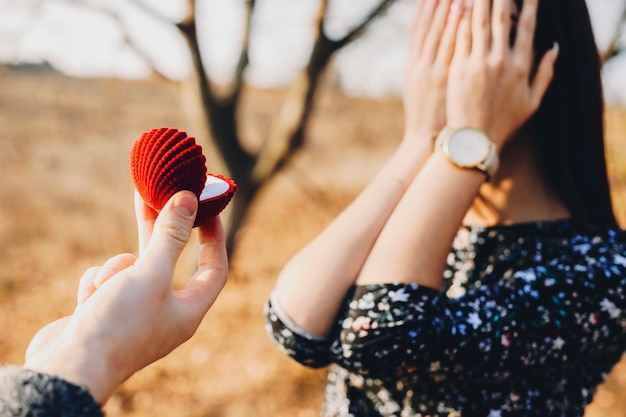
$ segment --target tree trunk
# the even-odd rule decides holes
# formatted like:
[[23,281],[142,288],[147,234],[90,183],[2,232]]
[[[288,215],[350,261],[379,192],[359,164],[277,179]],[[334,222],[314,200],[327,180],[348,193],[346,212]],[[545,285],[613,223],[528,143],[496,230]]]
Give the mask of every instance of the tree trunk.
[[328,39],[324,31],[324,19],[326,15],[328,0],[321,0],[316,22],[316,30],[313,50],[309,61],[290,88],[278,114],[272,124],[267,139],[257,154],[250,154],[244,149],[238,128],[237,113],[244,71],[248,63],[248,47],[250,24],[255,1],[247,0],[247,22],[239,61],[231,88],[226,94],[219,96],[215,93],[210,79],[203,65],[196,31],[195,8],[195,0],[189,0],[188,16],[177,25],[187,41],[193,60],[199,97],[202,104],[204,118],[207,122],[210,133],[211,147],[216,149],[224,160],[227,170],[224,174],[230,176],[238,185],[237,193],[227,210],[229,217],[227,223],[227,250],[230,255],[235,248],[237,232],[245,220],[248,210],[260,189],[278,172],[295,152],[303,146],[306,126],[312,109],[316,90],[323,72],[335,52],[362,34],[371,21],[389,7],[395,0],[382,0],[378,7],[374,8],[361,24],[348,33],[344,38],[336,41]]

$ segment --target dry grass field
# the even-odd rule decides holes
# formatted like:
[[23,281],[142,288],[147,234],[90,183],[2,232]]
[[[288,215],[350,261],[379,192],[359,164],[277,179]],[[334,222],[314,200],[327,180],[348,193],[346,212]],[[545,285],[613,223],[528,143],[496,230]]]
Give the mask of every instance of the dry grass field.
[[[145,130],[166,125],[194,132],[182,111],[177,86],[156,80],[132,81],[68,78],[55,73],[35,70],[19,71],[0,68],[0,279],[0,363],[20,363],[29,340],[39,327],[72,311],[78,278],[87,267],[100,264],[113,254],[135,250],[136,244],[128,157],[133,141]],[[309,141],[303,150],[261,194],[239,236],[238,251],[231,261],[229,282],[195,337],[167,358],[132,377],[112,397],[106,408],[109,416],[237,417],[241,416],[302,417],[317,416],[323,396],[325,370],[307,370],[278,354],[263,331],[262,307],[282,265],[345,206],[395,147],[402,127],[402,107],[398,99],[375,100],[348,98],[332,90],[323,90],[309,128]],[[611,171],[620,218],[626,220],[626,146],[626,113],[613,109],[608,118]],[[598,392],[585,417],[614,417],[626,415],[626,364],[619,364]],[[261,137],[280,100],[281,91],[249,91],[241,116],[251,138]],[[194,262],[193,247],[187,253],[179,274],[182,281]]]

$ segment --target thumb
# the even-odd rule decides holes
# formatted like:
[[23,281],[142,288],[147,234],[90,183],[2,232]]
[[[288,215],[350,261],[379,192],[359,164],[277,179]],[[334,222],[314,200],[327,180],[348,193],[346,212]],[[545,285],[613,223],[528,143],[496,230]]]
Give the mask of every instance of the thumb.
[[554,47],[545,53],[540,62],[534,79],[531,86],[531,103],[535,109],[539,107],[544,96],[554,76],[554,68],[559,52],[559,44],[555,42]]
[[156,220],[153,233],[144,253],[141,257],[147,263],[149,268],[154,268],[162,274],[171,275],[184,248],[190,238],[197,211],[198,203],[197,197],[191,191],[180,191],[173,195],[160,212]]

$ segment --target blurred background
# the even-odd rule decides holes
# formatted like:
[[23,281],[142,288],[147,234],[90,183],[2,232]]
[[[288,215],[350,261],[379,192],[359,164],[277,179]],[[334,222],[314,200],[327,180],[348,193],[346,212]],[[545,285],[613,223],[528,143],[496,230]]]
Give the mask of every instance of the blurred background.
[[[262,308],[282,265],[349,203],[395,148],[402,135],[403,113],[400,96],[409,30],[414,10],[414,0],[361,0],[357,6],[350,0],[201,0],[196,1],[88,0],[0,0],[0,293],[0,363],[21,363],[28,341],[42,325],[72,312],[78,279],[87,267],[101,264],[115,253],[135,251],[136,243],[129,161],[130,146],[143,132],[159,126],[177,127],[196,137],[208,156],[208,170],[233,176],[240,186],[237,196],[222,217],[229,230],[230,280],[194,338],[167,358],[133,376],[113,396],[105,409],[110,416],[317,416],[322,402],[326,371],[305,369],[279,354],[263,331]],[[626,220],[626,0],[588,0],[604,71],[610,173],[617,211],[623,226]],[[619,363],[599,390],[585,417],[626,416],[626,363]],[[176,283],[181,285],[196,261],[193,244],[185,252]]]

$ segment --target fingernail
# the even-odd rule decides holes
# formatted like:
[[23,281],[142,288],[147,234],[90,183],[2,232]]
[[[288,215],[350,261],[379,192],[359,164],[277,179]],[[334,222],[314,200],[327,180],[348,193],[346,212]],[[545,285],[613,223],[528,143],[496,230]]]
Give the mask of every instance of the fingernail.
[[557,56],[560,50],[560,46],[558,42],[556,40],[553,45],[552,51],[553,50]]
[[452,12],[456,12],[460,10],[461,10],[461,3],[464,1],[462,0],[454,0],[451,5],[450,11],[451,10]]
[[173,205],[173,210],[178,214],[185,217],[190,217],[195,214],[196,206],[196,197],[188,193],[183,193],[183,194],[176,196]]
[[466,0],[464,6],[466,10],[471,10],[473,7],[473,0]]

